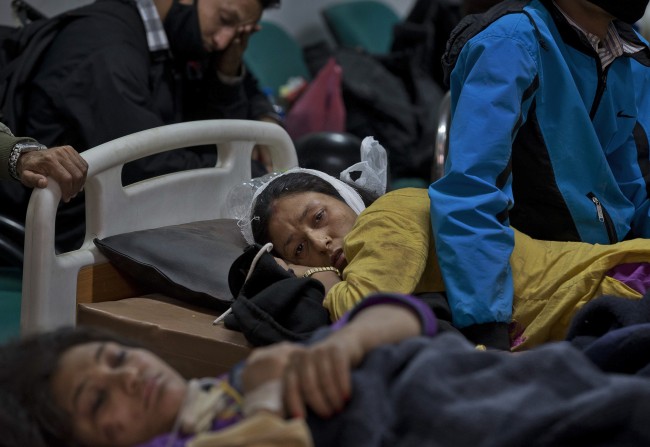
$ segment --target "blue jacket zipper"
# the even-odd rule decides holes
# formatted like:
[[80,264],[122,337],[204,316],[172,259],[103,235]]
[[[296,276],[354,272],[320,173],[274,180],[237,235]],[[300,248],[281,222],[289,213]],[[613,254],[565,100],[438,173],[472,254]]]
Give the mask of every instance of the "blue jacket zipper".
[[595,206],[598,219],[605,227],[609,240],[610,244],[613,244],[619,242],[615,232],[613,223],[609,214],[605,208],[594,194],[590,192],[586,195],[593,203]]

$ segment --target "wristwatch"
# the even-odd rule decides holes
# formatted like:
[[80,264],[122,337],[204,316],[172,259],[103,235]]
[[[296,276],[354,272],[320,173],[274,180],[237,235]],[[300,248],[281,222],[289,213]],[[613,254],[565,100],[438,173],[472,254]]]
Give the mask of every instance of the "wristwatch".
[[37,142],[20,142],[15,144],[10,153],[9,160],[9,172],[12,177],[20,182],[20,177],[17,172],[17,163],[20,155],[26,152],[37,151],[47,149],[47,147]]

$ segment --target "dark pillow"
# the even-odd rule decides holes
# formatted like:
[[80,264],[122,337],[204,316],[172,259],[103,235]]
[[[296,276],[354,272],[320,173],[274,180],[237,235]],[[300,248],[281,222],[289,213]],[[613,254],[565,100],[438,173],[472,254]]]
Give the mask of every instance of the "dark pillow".
[[228,308],[233,299],[228,286],[228,273],[231,265],[247,245],[234,219],[218,219],[132,232],[93,240],[97,247],[117,269],[151,290],[189,303],[222,311]]

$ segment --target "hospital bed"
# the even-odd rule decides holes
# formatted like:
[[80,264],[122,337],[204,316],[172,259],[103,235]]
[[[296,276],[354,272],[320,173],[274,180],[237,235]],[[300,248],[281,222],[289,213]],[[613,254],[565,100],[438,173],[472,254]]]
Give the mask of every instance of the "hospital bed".
[[[21,318],[22,335],[69,325],[88,324],[110,328],[144,343],[187,376],[203,376],[219,374],[246,356],[250,348],[242,334],[211,324],[218,312],[196,306],[156,293],[114,267],[95,245],[94,240],[137,231],[225,218],[228,214],[226,207],[227,195],[232,186],[251,177],[250,159],[253,146],[261,144],[270,146],[274,169],[281,171],[298,165],[293,142],[280,126],[260,122],[237,120],[211,120],[168,125],[129,135],[88,150],[82,154],[90,166],[85,189],[86,213],[86,234],[81,248],[62,254],[55,253],[55,215],[61,195],[57,184],[50,181],[47,188],[33,191],[27,212]],[[215,167],[178,172],[146,180],[124,187],[121,181],[121,168],[126,163],[158,152],[209,144],[218,145],[218,161]]]

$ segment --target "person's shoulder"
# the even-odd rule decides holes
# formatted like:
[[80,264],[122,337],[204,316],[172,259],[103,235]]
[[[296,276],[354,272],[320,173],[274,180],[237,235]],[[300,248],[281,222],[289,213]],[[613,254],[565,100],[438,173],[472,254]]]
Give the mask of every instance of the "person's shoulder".
[[480,40],[493,37],[506,38],[516,38],[521,39],[533,34],[536,30],[535,25],[527,15],[523,14],[512,14],[500,18],[487,27],[481,32],[476,35],[472,40]]
[[423,188],[407,187],[393,190],[388,192],[379,198],[414,198],[414,199],[421,198],[427,198],[428,196],[427,189]]
[[[73,67],[77,65],[90,66],[90,62],[106,59],[105,54],[126,53],[131,49],[135,49],[143,54],[148,51],[146,36],[141,18],[137,9],[133,3],[121,0],[101,0],[65,13],[64,25],[49,48],[46,62],[42,69],[54,66]],[[118,57],[114,60],[122,62]],[[78,63],[83,60],[83,64]]]
[[86,5],[71,10],[64,14],[68,16],[81,16],[85,15],[96,16],[118,16],[126,13],[127,12],[134,12],[139,15],[136,0],[95,0],[95,1]]
[[144,30],[141,17],[134,2],[127,0],[100,0],[70,11],[64,14],[68,24],[63,31],[76,32],[85,31],[89,33],[86,38],[93,36],[105,39],[107,41],[114,39],[116,35],[131,35],[138,33],[138,29]]
[[378,198],[370,207],[377,210],[394,209],[392,208],[402,209],[411,208],[424,205],[428,207],[429,201],[427,190],[423,188],[402,188],[390,191]]
[[536,43],[540,35],[552,21],[547,10],[538,2],[533,1],[519,10],[500,15],[495,16],[493,21],[487,25],[484,29],[476,34],[471,40],[477,41],[492,38],[508,38],[525,42],[529,40]]

